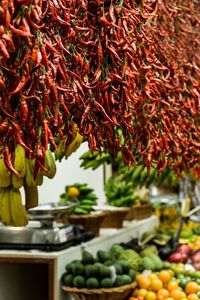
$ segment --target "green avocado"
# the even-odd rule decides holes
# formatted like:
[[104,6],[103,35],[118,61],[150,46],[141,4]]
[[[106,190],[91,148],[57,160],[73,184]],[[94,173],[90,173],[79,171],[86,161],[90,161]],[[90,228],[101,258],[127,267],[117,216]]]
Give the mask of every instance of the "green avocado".
[[64,275],[64,273],[61,279],[61,280],[64,285],[72,287],[73,285],[73,275],[72,274]]
[[93,255],[89,252],[85,250],[84,250],[82,254],[82,263],[86,265],[87,264],[93,264],[94,263],[94,259]]
[[82,276],[76,276],[75,278],[74,276],[73,282],[73,286],[77,288],[84,288],[86,286],[86,282],[84,277]]
[[112,258],[108,252],[101,250],[100,249],[97,253],[97,256],[100,262],[104,263],[105,261],[112,260]]
[[100,288],[99,287],[99,282],[96,278],[90,277],[92,278],[88,278],[86,281],[86,287],[90,289]]
[[75,276],[79,275],[83,275],[84,273],[85,268],[84,267],[82,263],[74,263],[72,266],[72,274]]
[[111,271],[109,267],[107,266],[102,266],[101,268],[100,266],[99,273],[99,274],[101,278],[106,278],[111,277]]
[[94,277],[98,276],[99,272],[99,267],[94,264],[95,265],[89,264],[85,266],[85,274],[88,278],[90,277]]
[[111,278],[105,278],[101,280],[100,284],[102,288],[111,288],[113,285]]

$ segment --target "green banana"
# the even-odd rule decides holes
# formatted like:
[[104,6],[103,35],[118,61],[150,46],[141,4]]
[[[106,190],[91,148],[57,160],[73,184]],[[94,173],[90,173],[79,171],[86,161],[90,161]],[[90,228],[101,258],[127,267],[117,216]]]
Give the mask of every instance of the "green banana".
[[13,226],[24,226],[28,224],[28,219],[25,208],[23,207],[21,195],[19,189],[12,188],[11,190],[10,188],[10,207],[12,223]]
[[45,153],[45,166],[48,171],[48,173],[44,173],[44,175],[51,179],[55,176],[56,172],[56,164],[53,156],[50,150],[48,148]]
[[0,176],[0,188],[6,188],[10,186],[11,184],[11,175],[10,175],[6,177],[4,177]]
[[39,187],[40,186],[43,184],[43,174],[41,173],[39,173],[37,177],[36,183]]
[[24,177],[26,172],[25,154],[25,149],[19,144],[18,143],[15,149],[14,165],[15,170],[19,173],[20,177]]
[[3,177],[9,177],[11,175],[10,170],[9,172],[6,166],[2,157],[0,157],[0,176]]
[[135,181],[137,181],[141,174],[143,167],[143,165],[139,165],[134,171],[134,173],[132,175],[132,179],[133,183]]
[[13,174],[12,174],[11,178],[12,176],[12,184],[14,188],[18,188],[17,189],[22,187],[24,182],[24,178],[22,177],[18,177]]
[[3,224],[7,225],[11,225],[12,222],[11,217],[10,200],[10,189],[6,188],[1,191],[0,199],[1,198],[0,202],[1,202],[0,206],[0,210],[1,220]]
[[28,209],[36,207],[38,204],[38,190],[37,186],[33,187],[29,187],[26,185],[24,185],[25,197],[25,207],[28,211]]
[[34,166],[35,160],[30,160],[26,158],[25,163],[26,161],[26,170],[25,179],[25,183],[28,187],[32,187],[36,186],[36,180],[34,180],[34,173],[33,175],[34,170]]

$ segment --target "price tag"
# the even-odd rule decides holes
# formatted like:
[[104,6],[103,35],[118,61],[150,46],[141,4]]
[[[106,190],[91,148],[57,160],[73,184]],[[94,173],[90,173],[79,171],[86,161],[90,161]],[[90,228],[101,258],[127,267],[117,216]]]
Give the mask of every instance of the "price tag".
[[59,232],[59,236],[60,242],[63,242],[61,243],[66,242],[66,233],[64,229],[60,229]]

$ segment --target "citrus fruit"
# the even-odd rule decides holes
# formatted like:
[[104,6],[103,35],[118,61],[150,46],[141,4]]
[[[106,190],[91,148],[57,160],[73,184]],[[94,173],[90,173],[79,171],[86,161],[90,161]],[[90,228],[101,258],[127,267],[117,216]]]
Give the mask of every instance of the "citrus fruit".
[[155,293],[150,291],[148,292],[147,293],[145,297],[145,300],[156,300],[157,297]]
[[156,274],[151,273],[148,277],[150,281],[152,281],[159,278],[158,277]]
[[141,277],[143,278],[140,278],[138,283],[140,288],[143,289],[149,289],[150,285],[151,285],[151,281],[146,277]]
[[156,279],[152,281],[151,284],[151,290],[156,292],[162,289],[163,288],[163,284],[161,280],[160,279]]
[[182,291],[178,289],[175,289],[171,291],[171,297],[175,300],[182,300],[185,296]]
[[189,294],[187,297],[188,300],[199,300],[199,297],[195,294]]
[[67,191],[67,195],[71,198],[74,198],[79,196],[80,192],[78,188],[71,186],[73,187],[69,187]]
[[159,276],[159,278],[163,283],[164,284],[168,283],[170,281],[171,277],[171,276],[170,272],[166,270],[161,270],[163,271],[160,271],[158,278]]
[[179,288],[178,283],[175,281],[171,281],[167,284],[167,288],[170,292]]
[[147,290],[145,289],[139,289],[137,292],[137,296],[140,296],[145,297],[147,293]]
[[192,282],[188,282],[185,287],[185,292],[188,294],[197,294],[198,290],[199,292],[199,287],[198,283],[194,282],[196,281],[190,281]]
[[169,297],[169,291],[166,289],[162,289],[158,291],[157,295],[157,299],[160,300],[167,299],[165,298]]

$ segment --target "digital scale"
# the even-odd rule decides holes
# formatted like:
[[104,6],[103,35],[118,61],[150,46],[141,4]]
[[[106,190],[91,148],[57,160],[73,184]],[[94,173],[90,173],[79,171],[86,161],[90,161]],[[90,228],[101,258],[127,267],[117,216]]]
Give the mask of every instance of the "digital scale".
[[46,251],[57,251],[91,240],[94,236],[94,234],[90,232],[85,230],[82,226],[58,223],[57,224],[56,220],[61,219],[71,214],[74,210],[76,204],[72,204],[62,205],[55,203],[49,203],[47,204],[43,204],[39,206],[28,211],[29,220],[29,224],[25,227],[15,227],[0,225],[0,249],[8,249],[29,250],[34,249]]

